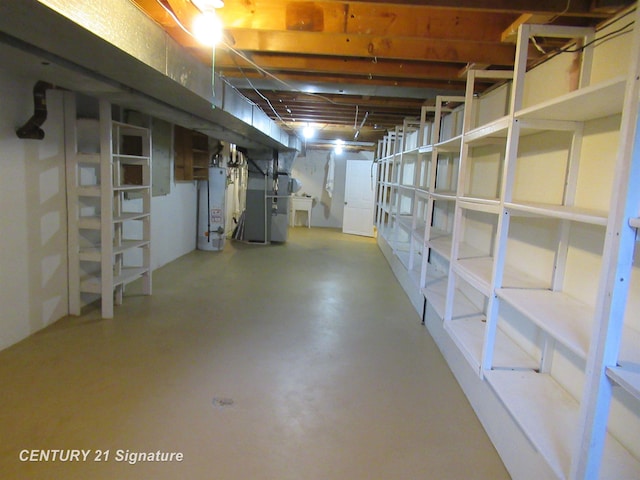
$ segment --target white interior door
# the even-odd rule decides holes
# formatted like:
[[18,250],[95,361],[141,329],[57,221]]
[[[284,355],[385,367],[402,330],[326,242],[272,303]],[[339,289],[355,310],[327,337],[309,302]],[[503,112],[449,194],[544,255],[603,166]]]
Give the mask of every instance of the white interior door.
[[354,160],[347,160],[346,167],[345,192],[345,202],[343,216],[343,233],[367,236],[374,236],[374,208],[375,172],[372,161]]

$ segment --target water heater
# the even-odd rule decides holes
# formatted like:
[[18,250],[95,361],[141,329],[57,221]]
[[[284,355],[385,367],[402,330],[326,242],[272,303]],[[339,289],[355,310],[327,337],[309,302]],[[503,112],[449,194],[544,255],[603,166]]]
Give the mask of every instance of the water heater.
[[210,167],[208,170],[208,180],[200,180],[198,186],[198,224],[197,247],[200,250],[218,251],[223,249],[226,235],[225,228],[225,208],[226,186],[227,175],[226,168],[218,167]]

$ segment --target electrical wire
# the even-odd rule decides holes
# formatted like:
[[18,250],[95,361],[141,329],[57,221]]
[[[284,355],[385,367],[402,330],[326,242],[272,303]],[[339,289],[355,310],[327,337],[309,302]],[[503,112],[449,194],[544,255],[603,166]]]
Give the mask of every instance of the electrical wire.
[[571,0],[567,0],[567,3],[565,9],[550,19],[549,23],[551,23],[558,19],[561,16],[568,12],[570,8],[571,2]]
[[544,55],[548,54],[547,53],[538,43],[535,37],[531,37],[531,41],[535,48]]
[[633,21],[620,28],[601,37],[595,39],[579,47],[575,48],[565,47],[567,48],[560,49],[559,53],[576,53],[581,52],[588,47],[593,45],[595,47],[600,45],[619,36],[626,34],[631,32],[632,30],[623,31],[633,25],[635,21]]
[[280,116],[268,98],[264,95],[255,87],[251,81],[246,75],[243,68],[238,65],[234,58],[233,60],[245,79],[253,90],[266,102],[274,114],[283,124],[287,124],[285,120]]
[[305,92],[295,87],[273,74],[256,63],[240,51],[234,48],[225,41],[224,46],[232,52],[247,62],[257,70],[262,73],[280,83],[290,90],[300,94],[320,98],[335,105],[352,105],[345,102],[338,102],[330,98],[317,93]]
[[[565,53],[578,53],[583,51],[588,47],[592,46],[594,48],[622,35],[633,32],[630,30],[626,30],[634,24],[634,20],[621,27],[616,30],[594,39],[587,43],[578,47],[573,43],[565,47],[557,49],[548,53],[548,57],[541,61],[539,64],[545,63],[558,55]],[[621,21],[626,17],[635,12],[635,7],[605,26],[609,27]]]
[[195,38],[194,34],[188,29],[186,28],[170,5],[166,0],[156,0],[159,5],[167,12],[178,26],[186,33],[191,36]]

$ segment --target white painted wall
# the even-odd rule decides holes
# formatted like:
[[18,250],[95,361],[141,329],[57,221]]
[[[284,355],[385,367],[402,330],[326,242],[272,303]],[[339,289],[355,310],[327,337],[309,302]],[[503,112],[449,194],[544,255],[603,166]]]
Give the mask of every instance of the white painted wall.
[[197,213],[196,209],[197,203],[197,190],[195,182],[173,182],[173,169],[170,195],[152,197],[152,269],[158,268],[195,249],[196,245]]
[[[360,152],[356,153],[348,152],[334,156],[335,161],[334,178],[334,188],[332,198],[328,195],[325,189],[327,176],[330,151],[307,149],[305,153],[300,155],[295,159],[292,169],[292,176],[302,181],[302,187],[298,194],[308,194],[314,198],[311,222],[312,227],[342,228],[343,219],[345,178],[346,174],[346,160],[373,160],[373,152]],[[306,219],[302,218],[303,214],[299,214],[298,224],[304,223]]]
[[[0,349],[4,349],[68,314],[67,291],[67,226],[62,94],[58,91],[49,91],[47,95],[48,117],[42,127],[45,132],[45,140],[22,140],[15,135],[15,128],[25,123],[33,113],[32,87],[38,79],[21,77],[6,71],[0,71],[0,96],[2,103],[0,116]],[[152,198],[152,267],[157,268],[195,248],[196,212],[196,183],[174,182],[172,177],[170,195]]]
[[0,112],[0,251],[0,349],[8,346],[53,322],[67,313],[66,201],[62,109],[62,97],[58,91],[48,97],[49,115],[44,127],[46,135],[44,140],[20,140],[15,133],[15,129],[25,123],[33,113],[32,90],[35,80],[13,77],[0,72],[0,97],[2,101]]

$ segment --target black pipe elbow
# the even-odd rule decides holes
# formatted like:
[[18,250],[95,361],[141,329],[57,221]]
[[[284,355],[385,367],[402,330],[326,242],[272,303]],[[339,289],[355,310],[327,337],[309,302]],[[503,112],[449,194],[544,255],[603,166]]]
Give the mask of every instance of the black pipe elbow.
[[42,140],[46,133],[39,127],[43,124],[47,117],[46,90],[55,87],[51,84],[43,81],[38,81],[34,86],[33,90],[34,108],[34,113],[30,119],[21,127],[19,127],[16,131],[18,138],[25,139],[33,139]]

